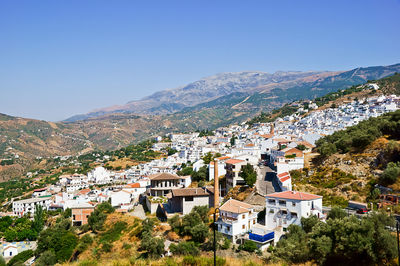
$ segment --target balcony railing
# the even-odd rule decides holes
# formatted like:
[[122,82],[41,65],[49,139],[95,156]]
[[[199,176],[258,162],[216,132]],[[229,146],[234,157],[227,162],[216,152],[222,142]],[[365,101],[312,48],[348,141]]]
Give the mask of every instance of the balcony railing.
[[233,217],[221,216],[221,218],[223,222],[231,224],[238,221],[238,219]]

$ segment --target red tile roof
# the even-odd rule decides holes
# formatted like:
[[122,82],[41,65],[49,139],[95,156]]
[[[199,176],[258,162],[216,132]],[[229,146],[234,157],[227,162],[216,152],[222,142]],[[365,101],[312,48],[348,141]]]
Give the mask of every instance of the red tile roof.
[[278,174],[278,178],[284,177],[285,176],[289,174],[288,172],[284,172],[280,174]]
[[228,160],[224,163],[229,164],[236,164],[240,163],[245,162],[244,160],[234,159],[230,159]]
[[92,189],[87,188],[89,189],[83,189],[79,191],[78,190],[78,194],[83,194],[81,195],[89,193],[91,190]]
[[140,184],[138,183],[131,183],[126,185],[123,187],[130,188],[140,188]]
[[224,160],[232,158],[228,156],[224,156],[216,158],[218,160]]
[[264,135],[259,135],[262,137],[268,139],[274,137],[274,134],[262,134]]
[[280,192],[274,193],[267,195],[267,197],[276,198],[288,199],[299,200],[310,200],[322,198],[322,196],[306,193],[302,192],[292,191],[283,191],[285,192]]
[[287,176],[286,176],[280,179],[281,182],[284,182],[291,178],[289,175]]
[[282,182],[286,181],[291,178],[289,173],[288,172],[284,172],[280,174],[278,174],[279,181],[280,180]]

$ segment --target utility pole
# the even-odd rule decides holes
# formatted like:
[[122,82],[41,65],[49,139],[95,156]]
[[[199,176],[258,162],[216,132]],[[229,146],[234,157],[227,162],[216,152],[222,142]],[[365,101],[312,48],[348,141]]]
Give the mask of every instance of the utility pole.
[[397,237],[397,241],[398,257],[398,263],[400,266],[400,248],[399,233],[399,223],[396,219],[396,225]]

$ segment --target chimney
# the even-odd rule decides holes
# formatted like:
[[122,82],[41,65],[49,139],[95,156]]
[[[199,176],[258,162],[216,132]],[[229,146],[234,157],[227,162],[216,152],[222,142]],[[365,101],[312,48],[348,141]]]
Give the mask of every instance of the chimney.
[[218,170],[218,159],[214,159],[214,208],[220,207],[219,206],[219,187]]

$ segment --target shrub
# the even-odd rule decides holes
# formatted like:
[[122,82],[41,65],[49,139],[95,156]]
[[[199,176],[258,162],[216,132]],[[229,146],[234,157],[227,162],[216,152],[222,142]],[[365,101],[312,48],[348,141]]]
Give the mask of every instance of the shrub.
[[248,163],[242,167],[240,171],[239,176],[243,178],[246,183],[249,187],[253,187],[257,179],[257,174],[254,168],[251,164]]
[[32,250],[25,250],[15,256],[9,261],[7,265],[10,266],[21,263],[23,263],[29,259],[29,258],[33,257],[34,254]]
[[122,221],[119,221],[115,223],[112,228],[111,228],[102,234],[101,233],[100,242],[108,242],[110,243],[115,241],[118,240],[121,235],[122,231],[126,229],[127,223]]
[[209,234],[209,230],[208,226],[203,223],[202,223],[195,226],[191,229],[191,234],[194,241],[199,243],[203,243],[206,239]]
[[225,237],[224,240],[223,245],[220,247],[225,250],[230,248],[231,246],[231,240]]
[[383,185],[390,185],[395,183],[396,182],[400,175],[400,163],[389,162],[387,166],[379,180],[379,183]]
[[41,254],[41,255],[38,260],[37,260],[35,265],[42,266],[53,265],[57,263],[57,259],[56,256],[53,251],[49,250]]
[[239,250],[245,250],[243,251],[253,252],[257,250],[258,248],[256,244],[252,241],[247,241],[247,239],[244,243],[239,246]]
[[103,252],[107,253],[111,252],[113,245],[110,243],[103,243],[101,249]]
[[178,214],[175,214],[174,216],[169,219],[168,218],[168,223],[171,227],[171,228],[174,232],[179,233],[181,229],[181,220]]
[[106,219],[108,214],[113,213],[114,209],[109,202],[104,202],[100,204],[96,207],[96,208],[90,215],[88,218],[88,223],[92,231],[97,232],[95,231],[100,231],[103,229],[103,225]]
[[133,246],[127,243],[123,243],[123,244],[122,248],[126,250],[128,250]]
[[164,240],[160,238],[156,238],[150,235],[152,234],[148,233],[145,233],[141,241],[141,243],[140,248],[145,251],[146,251],[148,256],[153,257],[160,257],[164,252]]
[[190,255],[197,256],[201,253],[200,252],[196,244],[195,243],[190,241],[191,242],[182,242],[176,245],[177,244],[171,244],[169,248],[171,252],[175,255]]
[[342,208],[338,207],[333,207],[329,212],[327,216],[327,219],[341,219],[347,216],[347,214]]

